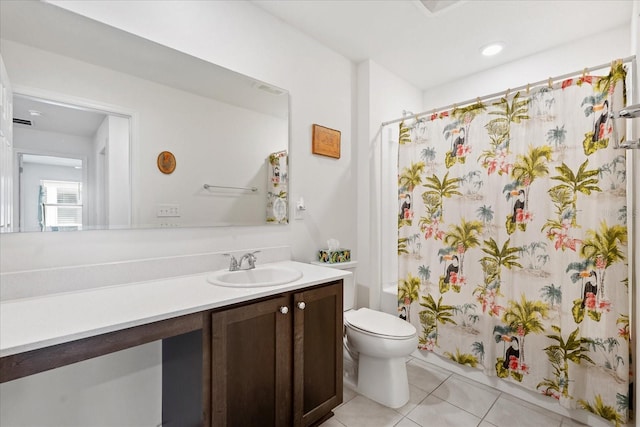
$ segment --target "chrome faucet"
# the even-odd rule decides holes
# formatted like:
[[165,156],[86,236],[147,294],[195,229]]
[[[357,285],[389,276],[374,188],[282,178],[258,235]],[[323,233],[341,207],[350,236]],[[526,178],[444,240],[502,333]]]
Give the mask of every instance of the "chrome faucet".
[[239,269],[239,265],[237,260],[232,254],[226,253],[222,255],[230,257],[230,260],[229,271],[236,271]]
[[[242,256],[239,261],[231,254],[228,253],[222,254],[230,257],[229,271],[237,271],[243,269],[247,270],[255,268],[255,263],[257,259],[255,254],[261,251],[255,251],[253,252],[247,253]],[[242,269],[242,265],[245,260],[247,261],[248,267]]]
[[261,251],[255,251],[253,252],[247,253],[243,255],[238,263],[238,269],[242,269],[242,265],[244,260],[247,260],[248,265],[249,266],[244,269],[254,269],[257,258],[255,254]]

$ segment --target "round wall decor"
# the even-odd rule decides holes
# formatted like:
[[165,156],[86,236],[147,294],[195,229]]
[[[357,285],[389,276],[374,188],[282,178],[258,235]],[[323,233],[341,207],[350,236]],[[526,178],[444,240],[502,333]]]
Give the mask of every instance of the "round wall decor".
[[167,151],[163,151],[158,155],[157,162],[158,169],[165,174],[171,174],[175,170],[176,166],[176,161],[175,156],[171,152]]

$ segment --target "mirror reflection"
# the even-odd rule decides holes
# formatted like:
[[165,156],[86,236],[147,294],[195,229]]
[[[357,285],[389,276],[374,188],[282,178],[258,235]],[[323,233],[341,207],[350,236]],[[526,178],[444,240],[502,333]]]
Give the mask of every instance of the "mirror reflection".
[[[11,166],[11,183],[1,188],[4,231],[58,231],[115,228],[245,225],[287,222],[288,205],[286,173],[289,132],[289,96],[284,90],[74,14],[55,6],[38,2],[1,2],[0,19],[1,53],[6,72],[2,80],[2,86],[14,92],[3,108],[13,100],[13,128],[2,132],[13,140],[3,142],[2,164]],[[168,174],[157,161],[162,151],[174,155],[174,170]]]
[[12,169],[14,202],[14,223],[20,231],[71,231],[102,228],[130,225],[130,177],[129,170],[130,118],[87,109],[78,106],[13,94],[13,134],[12,149],[15,162]]

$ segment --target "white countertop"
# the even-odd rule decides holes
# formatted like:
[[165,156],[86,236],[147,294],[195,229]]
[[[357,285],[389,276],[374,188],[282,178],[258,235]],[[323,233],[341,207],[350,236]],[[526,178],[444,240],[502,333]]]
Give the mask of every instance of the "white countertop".
[[233,288],[212,285],[206,279],[209,273],[120,285],[46,296],[11,300],[0,303],[0,357],[7,356],[158,321],[289,291],[296,290],[349,276],[351,272],[291,261],[281,261],[272,265],[282,265],[300,270],[303,274],[302,279],[282,285],[252,288]]

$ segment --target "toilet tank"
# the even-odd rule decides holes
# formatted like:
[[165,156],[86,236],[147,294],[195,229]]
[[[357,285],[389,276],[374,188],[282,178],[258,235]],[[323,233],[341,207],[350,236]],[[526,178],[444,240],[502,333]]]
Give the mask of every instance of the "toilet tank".
[[343,310],[346,311],[354,308],[356,295],[356,273],[357,261],[352,261],[340,263],[324,263],[313,261],[312,264],[324,267],[332,268],[349,271],[352,275],[343,279]]

